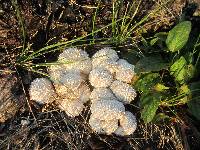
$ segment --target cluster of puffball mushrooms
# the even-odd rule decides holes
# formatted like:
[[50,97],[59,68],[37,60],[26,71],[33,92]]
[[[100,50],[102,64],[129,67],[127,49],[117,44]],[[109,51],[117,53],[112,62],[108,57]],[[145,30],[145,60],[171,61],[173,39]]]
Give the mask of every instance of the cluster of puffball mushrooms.
[[124,136],[132,134],[136,130],[137,124],[135,116],[130,112],[125,110],[124,104],[129,104],[136,96],[136,92],[130,84],[134,75],[134,65],[130,64],[125,60],[119,58],[115,50],[108,48],[104,48],[98,51],[90,58],[86,52],[77,48],[67,48],[60,54],[56,63],[48,68],[48,72],[50,77],[50,80],[46,78],[36,78],[31,84],[29,94],[30,92],[30,99],[42,104],[50,103],[56,101],[60,109],[66,112],[67,116],[74,117],[80,115],[84,108],[84,104],[89,101],[91,101],[91,105],[90,109],[91,113],[89,121],[89,124],[94,131],[100,134],[111,134],[113,133],[120,136]]

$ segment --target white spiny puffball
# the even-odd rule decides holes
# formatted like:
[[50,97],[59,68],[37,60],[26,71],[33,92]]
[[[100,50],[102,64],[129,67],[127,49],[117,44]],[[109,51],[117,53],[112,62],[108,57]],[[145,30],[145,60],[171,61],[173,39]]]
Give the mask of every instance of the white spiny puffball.
[[59,108],[64,111],[65,111],[68,116],[73,117],[80,115],[84,108],[84,107],[83,103],[78,100],[63,99],[63,100],[59,102]]
[[114,74],[118,69],[118,63],[116,61],[108,60],[104,60],[106,61],[102,61],[99,65],[98,63],[98,66],[94,66],[93,69],[96,68],[100,68],[98,67],[103,68],[104,68],[109,71],[112,73],[110,74]]
[[120,59],[116,62],[118,63],[118,68],[116,72],[116,76],[115,76],[117,80],[119,80],[127,83],[131,83],[133,76],[135,75],[134,70],[134,65],[133,65],[129,63],[125,60],[124,59]]
[[90,99],[92,103],[98,100],[103,100],[101,99],[108,100],[116,100],[116,98],[112,92],[109,88],[94,88],[92,92],[91,91]]
[[92,57],[92,67],[95,68],[99,66],[109,60],[110,61],[116,62],[119,58],[115,50],[112,49],[108,47],[106,48],[104,48],[96,52]]
[[92,86],[96,87],[94,88],[102,87],[106,87],[110,86],[113,81],[113,77],[111,73],[107,70],[103,68],[96,68],[92,70],[89,75],[89,80]]
[[63,69],[72,70],[78,70],[82,73],[88,75],[92,68],[92,63],[87,53],[84,51],[80,49],[76,48],[70,48],[66,49],[60,54],[58,58],[58,62],[61,62],[63,67]]
[[91,92],[90,89],[86,83],[82,83],[77,89],[73,89],[69,87],[60,85],[59,84],[55,84],[55,87],[56,91],[60,97],[61,98],[73,100],[78,100],[83,103],[85,103],[89,100]]
[[68,87],[72,89],[77,89],[84,81],[80,73],[81,72],[75,71],[70,71],[72,70],[63,72],[62,73],[60,77],[59,82],[60,85]]
[[120,125],[116,131],[115,130],[115,134],[122,136],[129,135],[130,135],[135,131],[137,127],[137,123],[136,118],[131,112],[127,111],[126,110],[124,117],[123,116],[120,120]]
[[92,130],[100,134],[105,134],[109,135],[113,133],[114,133],[114,132],[118,127],[118,121],[117,119],[109,120],[101,120],[94,117],[92,116],[94,115],[91,115],[89,121],[90,127],[91,125]]
[[83,103],[87,103],[85,102],[89,101],[91,93],[91,91],[88,85],[84,83],[84,84],[81,85],[77,90],[78,95],[80,95],[79,98],[79,100]]
[[125,108],[123,104],[124,103],[122,103],[117,100],[99,100],[91,104],[91,108],[90,109],[92,114],[94,118],[97,118],[101,120],[107,120],[120,119],[125,113]]
[[30,99],[42,104],[49,103],[53,102],[55,99],[57,95],[56,94],[54,88],[52,84],[48,79],[44,78],[36,78],[36,79],[32,81],[29,91]]
[[129,103],[133,100],[134,100],[137,94],[135,90],[131,87],[132,86],[128,84],[121,81],[115,80],[111,85],[110,87],[113,92],[118,99],[124,103]]
[[54,83],[58,83],[61,75],[62,75],[63,71],[63,67],[60,65],[56,65],[58,64],[54,65],[50,65],[48,69],[48,71],[50,78]]

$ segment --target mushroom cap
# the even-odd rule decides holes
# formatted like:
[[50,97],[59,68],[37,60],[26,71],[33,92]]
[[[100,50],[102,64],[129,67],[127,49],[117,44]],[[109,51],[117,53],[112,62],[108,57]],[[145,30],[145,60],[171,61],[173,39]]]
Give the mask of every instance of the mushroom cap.
[[113,92],[118,99],[124,103],[129,103],[133,100],[134,100],[137,94],[135,90],[131,87],[132,86],[128,84],[121,81],[115,80],[111,85],[110,87]]
[[59,83],[59,80],[61,75],[63,71],[63,67],[60,65],[56,65],[58,64],[54,65],[50,65],[48,68],[48,72],[50,76],[50,79],[55,83]]
[[84,106],[82,102],[78,100],[63,99],[63,100],[59,102],[59,108],[64,111],[65,111],[67,115],[71,117],[75,117],[80,115],[84,108]]
[[116,100],[99,100],[93,103],[92,104],[90,109],[93,116],[95,118],[102,120],[108,120],[119,119],[123,116],[125,112],[125,108],[123,104],[123,103],[120,102]]
[[84,81],[79,71],[73,71],[69,70],[71,71],[63,71],[61,75],[60,74],[59,83],[60,85],[68,87],[72,89],[77,89]]
[[60,54],[58,58],[58,62],[62,63],[62,65],[63,69],[70,70],[78,70],[82,73],[88,75],[92,68],[92,63],[87,53],[84,51],[80,49],[76,48],[69,48],[62,51],[64,52]]
[[77,95],[80,95],[79,100],[83,103],[87,103],[85,102],[89,101],[91,93],[91,91],[89,87],[86,83],[85,83],[81,85],[77,91],[79,94]]
[[131,112],[127,111],[126,110],[124,117],[123,116],[120,120],[120,125],[116,131],[115,130],[115,134],[122,136],[129,135],[130,135],[135,131],[137,127],[137,123],[136,118]]
[[56,94],[53,86],[50,80],[49,80],[45,78],[35,78],[37,79],[33,80],[30,86],[29,92],[30,98],[30,99],[42,104],[46,103],[50,103],[54,101],[57,95]]
[[116,72],[116,76],[115,76],[117,80],[119,80],[127,83],[131,83],[132,79],[134,76],[135,75],[134,70],[134,65],[133,65],[129,63],[125,60],[124,59],[120,59],[116,62],[118,63],[118,68]]
[[113,133],[114,133],[114,132],[118,127],[118,121],[117,119],[109,120],[101,120],[94,117],[92,116],[94,115],[91,115],[89,121],[89,123],[92,129],[93,130],[98,133],[101,134],[105,134],[109,135]]
[[95,68],[101,67],[99,68],[103,68],[111,72],[111,74],[114,74],[118,69],[118,63],[116,61],[110,60],[107,60],[103,61],[96,66],[93,66],[93,70]]
[[103,100],[101,99],[108,100],[116,100],[116,98],[112,92],[109,88],[94,88],[92,92],[91,91],[90,99],[92,102],[92,103],[98,100]]
[[55,84],[55,88],[57,93],[60,97],[60,98],[73,100],[77,100],[83,103],[87,102],[89,100],[91,92],[90,89],[86,83],[81,83],[81,84],[77,89],[73,89],[69,87],[63,85],[57,84]]
[[94,88],[102,87],[106,87],[110,86],[113,80],[113,77],[111,73],[107,70],[103,68],[96,68],[92,70],[89,75],[89,80],[92,86],[96,87]]
[[96,68],[97,67],[106,61],[112,61],[114,62],[118,60],[119,58],[115,50],[112,49],[108,47],[106,48],[104,48],[96,52],[92,57],[92,64],[93,68]]

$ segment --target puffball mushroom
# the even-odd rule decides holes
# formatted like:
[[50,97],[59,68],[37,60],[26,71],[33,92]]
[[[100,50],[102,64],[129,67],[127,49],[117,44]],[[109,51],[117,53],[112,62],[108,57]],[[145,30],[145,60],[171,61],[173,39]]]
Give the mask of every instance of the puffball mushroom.
[[94,88],[92,92],[91,91],[90,99],[93,104],[95,101],[103,99],[108,100],[116,100],[116,98],[112,92],[109,88]]
[[130,83],[134,75],[134,66],[130,64],[125,60],[119,58],[115,50],[108,48],[104,48],[98,51],[93,55],[91,60],[86,52],[77,48],[70,48],[64,50],[59,56],[57,62],[49,67],[48,71],[54,85],[47,79],[43,78],[34,80],[31,84],[30,91],[30,95],[31,99],[44,104],[45,103],[52,102],[56,96],[59,98],[56,102],[61,110],[65,111],[68,116],[73,117],[80,115],[85,107],[84,104],[90,99],[92,103],[90,108],[91,112],[89,123],[92,129],[98,133],[103,134],[110,134],[114,133],[121,136],[132,134],[135,130],[137,125],[135,116],[130,112],[125,111],[125,107],[123,103],[128,104],[136,97],[136,91],[127,83]]
[[118,80],[128,83],[131,83],[133,76],[135,75],[134,70],[134,65],[133,65],[129,63],[125,60],[124,59],[120,59],[117,61],[118,65],[118,69],[117,69],[115,78]]
[[116,131],[114,133],[121,136],[130,135],[135,131],[137,127],[137,123],[136,118],[131,112],[127,111],[126,111],[124,116],[120,119],[120,125]]
[[93,103],[92,104],[90,109],[93,116],[93,117],[98,118],[102,120],[109,120],[118,119],[122,117],[125,113],[125,108],[123,104],[124,103],[122,103],[117,100],[105,100],[101,99],[103,100],[99,100]]
[[95,88],[102,87],[106,87],[110,86],[113,80],[113,77],[111,73],[107,70],[103,68],[96,68],[92,70],[89,75],[89,80],[92,86],[97,87]]
[[107,61],[114,62],[118,60],[119,58],[115,50],[114,50],[110,48],[104,48],[100,50],[95,53],[92,57],[92,67],[95,68],[99,66]]
[[50,103],[55,100],[56,96],[56,94],[54,88],[52,84],[48,79],[44,78],[36,78],[31,84],[29,92],[30,98],[30,99],[42,104],[46,103]]
[[92,129],[98,133],[101,134],[108,134],[108,135],[113,133],[118,127],[118,121],[117,119],[109,120],[100,120],[99,118],[95,118],[92,114],[90,117],[89,123]]
[[73,71],[77,70],[84,74],[88,75],[92,68],[92,63],[87,53],[84,51],[80,49],[76,48],[69,48],[67,49],[66,49],[60,54],[58,58],[58,62],[62,63],[63,69],[70,70],[75,70]]
[[64,99],[61,101],[60,100],[59,107],[60,109],[66,112],[67,115],[71,117],[79,116],[84,108],[84,107],[83,103],[78,100],[74,100]]
[[124,103],[130,103],[136,96],[137,95],[135,90],[131,87],[132,86],[128,84],[121,81],[115,80],[111,85],[110,87],[113,92],[118,99]]

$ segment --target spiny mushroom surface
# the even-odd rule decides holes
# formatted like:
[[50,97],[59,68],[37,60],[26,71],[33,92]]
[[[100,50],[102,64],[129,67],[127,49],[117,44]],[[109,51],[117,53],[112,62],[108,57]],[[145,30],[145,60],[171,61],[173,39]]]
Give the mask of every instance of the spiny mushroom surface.
[[52,84],[48,79],[44,78],[36,78],[31,84],[29,92],[30,98],[30,99],[35,101],[41,104],[48,103],[50,103],[55,100],[56,96],[56,94],[54,88]]
[[[70,48],[64,50],[59,56],[57,62],[48,69],[49,74],[53,83],[53,86],[50,81],[46,79],[45,81],[36,79],[31,85],[30,94],[31,99],[37,101],[45,103],[56,93],[58,98],[56,100],[59,108],[66,112],[67,116],[74,117],[80,115],[85,107],[84,103],[91,99],[91,115],[89,121],[91,128],[96,132],[102,134],[112,134],[112,133],[123,136],[132,134],[135,130],[137,125],[134,116],[131,112],[126,112],[124,104],[129,104],[136,96],[136,92],[130,84],[134,75],[134,66],[123,59],[119,59],[116,51],[110,48],[104,48],[96,52],[90,59],[88,54],[83,50],[76,48]],[[47,93],[44,96],[44,91]],[[48,85],[51,85],[51,89]]]
[[131,134],[136,130],[137,124],[136,118],[131,112],[127,111],[126,111],[124,116],[120,119],[120,125],[116,131],[114,133],[121,136],[129,135]]
[[121,81],[115,80],[111,85],[111,89],[117,98],[124,103],[130,103],[136,96],[137,95],[135,90],[128,84]]
[[109,134],[107,135],[111,134],[117,130],[118,126],[118,121],[117,119],[109,120],[101,120],[97,118],[95,118],[92,114],[90,117],[89,123],[92,129],[98,133],[101,134]]
[[106,87],[110,86],[113,80],[113,77],[111,73],[107,70],[103,68],[96,68],[92,70],[89,75],[89,80],[92,86],[93,86],[97,88],[102,87]]
[[60,101],[59,106],[60,109],[64,111],[65,111],[68,116],[73,117],[80,115],[80,114],[84,108],[83,102],[82,104],[79,100],[75,100],[63,99],[64,100]]
[[112,92],[109,88],[96,88],[91,92],[90,99],[92,103],[93,103],[98,100],[104,99],[105,100],[116,100],[116,98]]
[[127,61],[123,59],[120,59],[117,61],[118,65],[118,69],[116,71],[116,79],[127,83],[131,83],[131,81],[134,75],[135,75],[134,71],[134,67],[133,65],[128,63]]
[[95,53],[92,57],[92,67],[95,68],[100,66],[106,62],[107,61],[111,61],[116,62],[119,58],[115,50],[114,50],[110,48],[104,48],[100,50]]
[[69,70],[78,70],[82,73],[88,75],[92,68],[92,64],[90,59],[87,53],[84,51],[80,49],[76,48],[69,48],[67,49],[66,49],[60,54],[58,58],[58,62],[60,62],[64,68],[64,69]]
[[123,104],[124,103],[122,103],[117,100],[105,100],[101,99],[103,100],[99,100],[93,103],[92,104],[90,109],[93,116],[93,117],[98,118],[101,120],[107,120],[120,119],[125,113],[125,108]]

